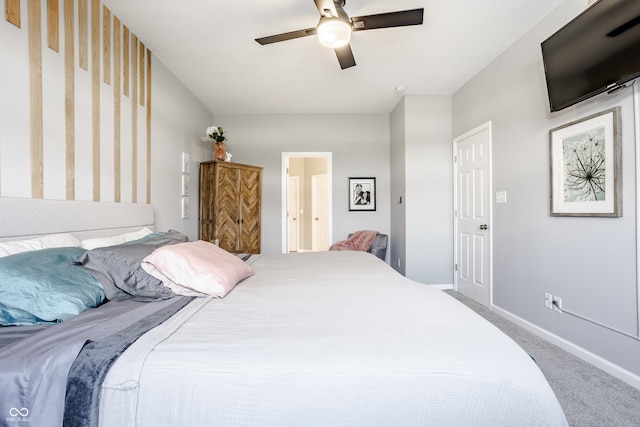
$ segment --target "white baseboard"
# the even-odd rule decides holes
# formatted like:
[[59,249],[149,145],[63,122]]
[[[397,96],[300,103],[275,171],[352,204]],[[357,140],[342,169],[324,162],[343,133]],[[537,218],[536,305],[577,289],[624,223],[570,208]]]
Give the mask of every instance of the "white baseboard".
[[495,305],[492,305],[492,311],[540,337],[565,350],[577,357],[589,363],[636,388],[640,390],[640,376],[633,373],[573,343],[519,317]]
[[452,290],[453,288],[453,284],[433,284],[429,286],[442,290]]

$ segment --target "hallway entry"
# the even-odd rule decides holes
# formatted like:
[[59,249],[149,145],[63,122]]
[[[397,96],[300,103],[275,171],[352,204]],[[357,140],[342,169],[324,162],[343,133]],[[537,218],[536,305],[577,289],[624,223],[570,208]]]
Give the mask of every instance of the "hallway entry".
[[331,191],[331,153],[288,152],[283,154],[282,161],[283,170],[282,189],[283,204],[282,209],[282,253],[292,252],[317,251],[328,250],[332,238]]

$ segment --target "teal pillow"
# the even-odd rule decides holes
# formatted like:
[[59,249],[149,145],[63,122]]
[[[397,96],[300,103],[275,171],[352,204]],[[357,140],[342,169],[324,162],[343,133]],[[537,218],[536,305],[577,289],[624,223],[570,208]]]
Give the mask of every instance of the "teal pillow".
[[92,275],[83,268],[74,264],[75,260],[86,251],[80,247],[64,247],[25,252],[0,258],[0,325],[29,325],[50,322],[59,322],[70,318],[103,303],[105,296],[102,286]]
[[12,307],[8,307],[1,303],[0,304],[0,318],[3,326],[27,326],[39,324],[50,323],[43,320],[25,311]]

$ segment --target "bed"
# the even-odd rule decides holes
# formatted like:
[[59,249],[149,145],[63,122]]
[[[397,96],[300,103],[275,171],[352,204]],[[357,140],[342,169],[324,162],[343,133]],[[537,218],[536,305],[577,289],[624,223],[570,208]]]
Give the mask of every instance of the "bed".
[[[266,254],[208,260],[209,248],[195,241],[165,243],[145,256],[140,268],[149,274],[149,263],[167,275],[163,284],[193,283],[192,292],[174,292],[155,299],[116,297],[53,325],[2,327],[0,335],[10,329],[17,332],[0,350],[0,382],[13,388],[0,391],[0,425],[77,426],[423,426],[567,426],[560,404],[532,358],[502,332],[447,294],[423,284],[408,280],[370,253],[346,251],[290,254]],[[179,248],[203,248],[203,260],[213,264],[234,265],[236,282],[207,295],[209,282],[194,275],[187,281],[174,277],[159,260],[162,253],[169,262],[180,257]],[[87,239],[103,234],[119,236],[153,225],[148,211],[129,224],[89,225],[76,232]],[[33,233],[28,225],[34,218],[13,226],[15,237],[23,238],[46,233]],[[16,216],[12,200],[0,199],[0,214]],[[164,238],[165,232],[154,231],[140,239]],[[137,239],[115,246],[140,245]],[[89,255],[103,248],[87,249]],[[50,225],[46,231],[61,232]]]

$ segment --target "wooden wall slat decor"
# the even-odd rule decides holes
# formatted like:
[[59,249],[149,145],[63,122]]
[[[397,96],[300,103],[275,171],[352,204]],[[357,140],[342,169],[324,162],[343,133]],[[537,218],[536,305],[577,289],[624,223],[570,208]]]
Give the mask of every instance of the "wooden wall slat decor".
[[128,97],[130,92],[130,33],[129,29],[125,26],[123,26],[123,94]]
[[21,27],[20,10],[20,0],[5,0],[5,14],[6,20],[14,25],[19,28]]
[[100,59],[101,55],[100,40],[100,0],[92,0],[91,5],[91,58],[92,62],[91,66],[92,82],[92,139],[93,147],[92,151],[93,155],[93,201],[100,201],[100,136],[100,108],[101,104],[100,97]]
[[139,60],[140,68],[140,85],[139,83],[140,90],[139,101],[141,106],[145,106],[145,51],[145,47],[143,43],[140,43],[139,49],[140,51],[140,62]]
[[58,0],[47,0],[47,20],[48,26],[47,33],[48,47],[55,51],[55,52],[59,52],[59,5]]
[[[104,111],[113,105],[113,145],[114,201],[122,202],[122,186],[130,183],[123,181],[123,158],[129,157],[129,153],[123,154],[123,123],[131,128],[131,134],[125,136],[127,144],[131,143],[130,159],[131,163],[131,203],[138,203],[138,199],[146,199],[146,203],[151,203],[151,184],[152,64],[151,51],[99,0],[46,0],[46,17],[42,17],[45,0],[5,0],[6,19],[20,29],[21,4],[26,5],[29,77],[29,133],[30,189],[32,198],[45,198],[45,168],[64,168],[64,198],[75,201],[77,195],[78,151],[77,142],[77,96],[83,96],[90,84],[90,100],[88,105],[82,105],[82,110],[91,109],[91,123],[88,130],[81,125],[81,132],[89,131],[91,135],[89,144],[84,135],[80,147],[90,144],[91,167],[82,181],[91,181],[92,200],[100,201],[110,196],[101,193],[102,142],[101,137]],[[44,65],[49,67],[48,62],[43,62],[44,36],[49,47],[58,53],[63,48],[64,77],[59,78],[64,85],[64,166],[56,164],[55,156],[45,159],[46,130],[43,126],[44,116],[43,93],[48,91],[43,82]],[[130,98],[131,114],[122,115],[122,103],[125,96]],[[113,86],[113,98],[101,90],[103,82]],[[76,93],[76,80],[81,76],[82,93]],[[60,190],[50,189],[46,195],[53,194]]]
[[105,6],[103,6],[103,74],[104,83],[111,84],[111,17],[111,13],[109,9]]
[[146,203],[151,204],[151,85],[152,67],[151,52],[147,49],[146,53],[147,63],[147,116],[146,120],[147,134],[147,163],[146,186],[147,188]]
[[67,200],[75,200],[75,51],[74,0],[64,0],[64,50],[65,72],[65,153],[66,175],[65,196]]
[[88,7],[87,0],[78,0],[78,38],[79,60],[79,66],[88,72]]
[[120,20],[114,16],[113,29],[113,85],[114,107],[114,185],[115,195],[114,202],[121,202],[121,97],[122,99],[121,88],[121,27]]
[[31,168],[31,190],[33,198],[44,198],[43,160],[43,115],[42,70],[42,39],[41,16],[41,1],[32,1],[27,3],[28,25],[29,75],[30,73],[30,146]]
[[131,35],[131,106],[132,138],[132,199],[133,203],[137,203],[138,187],[137,181],[138,173],[138,130],[137,89],[138,50],[138,40],[135,35]]

